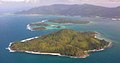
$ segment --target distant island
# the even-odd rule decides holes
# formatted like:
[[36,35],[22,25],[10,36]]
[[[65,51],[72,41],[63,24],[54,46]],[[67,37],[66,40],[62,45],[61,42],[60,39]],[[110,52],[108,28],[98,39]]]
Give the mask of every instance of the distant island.
[[14,14],[25,14],[29,15],[27,14],[32,15],[58,15],[71,16],[75,16],[90,17],[97,17],[95,16],[110,18],[120,18],[120,6],[111,8],[109,7],[95,6],[97,5],[84,4],[80,5],[76,4],[72,5],[62,4],[55,4],[53,5],[43,6],[32,8],[28,10],[24,10],[16,13]]
[[44,20],[40,21],[42,22],[38,22],[32,23],[27,25],[27,29],[32,30],[40,30],[53,29],[64,29],[65,27],[65,25],[74,24],[87,24],[91,22],[89,21],[83,21],[79,19],[75,19],[65,18],[58,18],[60,19],[56,19]]
[[89,54],[90,52],[101,51],[110,46],[111,44],[111,42],[109,42],[103,39],[104,40],[99,39],[96,37],[97,33],[95,32],[80,32],[73,30],[67,29],[64,29],[60,30],[56,32],[51,33],[40,37],[37,37],[31,38],[24,40],[12,43],[11,42],[8,48],[11,52],[24,52],[36,54],[46,54],[51,55],[66,56],[70,57],[83,58],[87,58],[85,57],[89,56]]
[[77,20],[78,19],[74,20],[76,19],[64,18],[61,18],[57,19],[52,19],[48,21],[52,22],[57,23],[70,24],[88,24],[90,22],[88,21],[83,21],[79,19]]

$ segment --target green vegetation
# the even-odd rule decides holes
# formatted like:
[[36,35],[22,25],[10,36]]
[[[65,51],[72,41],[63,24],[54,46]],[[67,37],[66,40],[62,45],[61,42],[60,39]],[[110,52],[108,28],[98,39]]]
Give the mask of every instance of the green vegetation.
[[82,21],[78,19],[79,20],[75,19],[77,20],[74,19],[66,18],[61,18],[57,19],[49,20],[50,22],[59,23],[65,24],[66,23],[79,24],[88,24],[90,22],[88,21]]
[[95,49],[99,49],[98,50],[102,48],[103,48],[109,44],[109,42],[107,42],[104,40],[100,40],[94,37],[96,33],[92,32],[79,32],[72,30],[66,29],[62,29],[62,30],[46,35],[43,36],[29,41],[23,42],[16,42],[12,44],[10,48],[13,50],[20,51],[30,51],[39,52],[54,53],[60,53],[62,55],[72,56],[81,57],[89,54],[87,53],[89,52],[83,52],[86,51]]
[[39,23],[33,23],[29,25],[31,26],[51,26],[49,24],[42,22],[37,22]]
[[58,19],[51,19],[47,21],[41,22],[31,23],[30,26],[32,29],[33,30],[45,30],[49,28],[49,27],[53,29],[63,29],[64,27],[63,26],[67,24],[69,25],[72,24],[88,24],[90,22],[88,21],[81,21],[80,19],[76,19],[66,18],[60,18]]
[[43,27],[40,27],[36,28],[31,29],[33,30],[45,30],[47,28]]

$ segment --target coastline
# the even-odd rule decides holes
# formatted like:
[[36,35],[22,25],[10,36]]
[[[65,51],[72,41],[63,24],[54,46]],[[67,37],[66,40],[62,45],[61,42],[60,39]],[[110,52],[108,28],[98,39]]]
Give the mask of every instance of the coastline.
[[[89,54],[77,57],[78,56],[72,56],[62,55],[59,53],[45,53],[41,52],[27,51],[22,51],[23,52],[33,54],[39,54],[50,55],[59,56],[63,56],[73,58],[85,58],[91,55],[89,55]],[[97,52],[102,51],[111,46],[112,44],[113,43],[108,40],[104,38],[101,39],[100,35],[101,37],[101,34],[97,32],[96,33],[94,37],[98,39],[103,40],[103,39],[108,42],[109,42],[109,44],[103,48],[99,49],[96,49],[84,51],[85,52]],[[24,42],[35,39],[40,38],[37,36],[35,37],[34,37],[22,40],[19,42]],[[5,48],[9,50],[9,52],[18,52],[15,50],[13,50],[10,48],[13,43],[14,42],[11,42],[8,47],[9,48]],[[21,51],[17,51],[20,52],[21,52]]]
[[112,41],[102,37],[101,35],[102,34],[98,32],[94,32],[96,33],[94,37],[95,38],[99,39],[100,40],[104,40],[108,42],[109,42],[109,44],[103,48],[99,49],[95,49],[86,51],[84,52],[98,52],[103,51],[107,48],[112,46]]
[[[35,37],[34,37],[22,40],[19,42],[24,42],[35,39],[40,38],[37,36]],[[13,50],[10,48],[11,46],[14,42],[10,42],[9,46],[5,49],[8,49],[10,53],[11,52],[15,52],[17,51]]]
[[29,51],[25,51],[26,53],[35,54],[39,54],[50,55],[61,56],[61,54],[57,53],[49,53],[37,52]]
[[[31,24],[27,24],[26,29],[27,29],[31,31],[36,31],[34,30],[33,29],[30,25]],[[47,21],[48,20],[43,20],[40,22],[34,22],[37,23],[43,23]]]
[[[14,42],[10,42],[9,47],[8,47],[5,49],[10,50],[8,51],[12,53],[17,52],[25,52],[26,53],[39,55],[39,54],[43,55],[47,55],[60,56],[73,58],[85,58],[89,56],[89,54],[87,55],[76,57],[77,56],[72,56],[62,55],[59,53],[46,53],[40,52],[28,51],[20,51],[12,50],[10,47]],[[25,38],[25,40],[26,40],[26,39]]]
[[[74,24],[79,25],[86,25],[94,23],[95,22],[89,21],[89,23],[79,23],[81,24],[77,23],[56,23],[57,24],[70,25]],[[29,25],[31,24],[27,24],[26,28],[31,31],[37,31],[35,30],[33,29],[35,28],[31,28],[33,27]],[[49,23],[49,20],[41,20],[41,21],[30,23],[32,24],[43,23],[48,21]],[[53,24],[49,25],[53,27],[53,28],[50,28],[51,29],[56,29],[58,28],[54,28],[54,27],[55,26],[59,26],[65,28],[65,25],[64,27],[61,25],[56,25]],[[49,29],[48,27],[44,27],[48,29]],[[52,22],[54,23],[56,22]],[[38,28],[39,28],[39,27],[38,26]]]
[[31,31],[34,31],[31,27],[29,23],[26,28],[27,29]]
[[28,41],[39,38],[37,35],[36,37],[34,37],[22,40],[19,42],[24,42]]
[[104,50],[112,45],[112,42],[109,42],[108,46],[104,46],[106,47],[100,49],[96,49],[85,51],[86,52],[97,52],[104,51]]
[[9,52],[15,52],[17,51],[13,50],[10,48],[13,43],[14,42],[10,42],[9,46],[5,49],[9,50]]
[[112,46],[112,40],[109,39],[102,36],[101,37],[102,34],[98,32],[96,32],[97,34],[96,33],[95,38],[99,39],[100,40],[104,40],[108,42],[109,42],[108,46],[104,47],[107,48],[109,47]]

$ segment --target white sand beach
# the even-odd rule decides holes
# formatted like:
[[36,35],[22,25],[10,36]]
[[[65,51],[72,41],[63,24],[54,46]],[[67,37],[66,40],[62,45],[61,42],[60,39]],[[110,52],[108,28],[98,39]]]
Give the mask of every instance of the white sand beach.
[[37,37],[34,37],[22,40],[19,42],[24,42],[28,41],[39,38],[40,37],[35,36]]
[[44,53],[42,52],[43,53],[39,52],[28,51],[24,51],[27,53],[37,54],[41,54],[50,55],[54,55],[61,56],[61,54],[57,53]]

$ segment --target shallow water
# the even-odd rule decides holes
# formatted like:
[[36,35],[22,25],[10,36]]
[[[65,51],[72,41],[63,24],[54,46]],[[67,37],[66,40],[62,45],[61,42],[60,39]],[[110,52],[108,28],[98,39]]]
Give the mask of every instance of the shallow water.
[[113,45],[112,48],[106,49],[106,50],[101,52],[97,52],[92,54],[88,57],[84,59],[77,58],[61,57],[57,56],[43,55],[36,55],[25,53],[21,53],[17,52],[15,53],[11,53],[7,50],[4,48],[7,48],[10,42],[17,41],[28,38],[36,36],[48,34],[52,32],[56,31],[59,29],[55,29],[40,31],[30,31],[26,29],[26,25],[33,22],[37,22],[42,20],[51,19],[60,18],[65,16],[22,16],[18,15],[20,16],[0,16],[0,63],[120,63],[120,59],[119,61],[120,55],[120,37],[120,21],[113,21],[104,19],[92,18],[88,18],[72,17],[68,17],[66,18],[80,19],[85,20],[89,20],[93,22],[92,24],[82,25],[70,25],[66,27],[68,28],[80,31],[96,31],[101,33],[104,37],[112,40],[113,41]]

